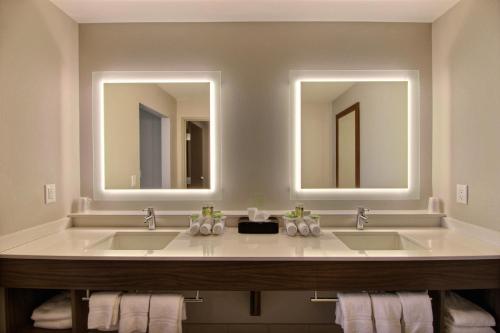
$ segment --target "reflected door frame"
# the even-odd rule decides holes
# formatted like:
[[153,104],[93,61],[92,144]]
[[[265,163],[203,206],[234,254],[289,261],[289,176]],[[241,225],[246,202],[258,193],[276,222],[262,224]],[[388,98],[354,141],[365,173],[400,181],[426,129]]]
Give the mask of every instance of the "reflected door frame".
[[354,112],[355,118],[355,188],[360,188],[360,104],[361,103],[357,102],[340,113],[336,114],[336,154],[335,152],[336,160],[336,187],[339,188],[339,120],[343,117],[348,115]]

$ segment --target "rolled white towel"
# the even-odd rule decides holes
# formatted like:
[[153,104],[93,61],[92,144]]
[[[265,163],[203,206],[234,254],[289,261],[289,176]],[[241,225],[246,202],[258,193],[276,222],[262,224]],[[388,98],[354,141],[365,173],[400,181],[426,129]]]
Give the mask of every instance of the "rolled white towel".
[[293,219],[290,219],[285,217],[284,220],[285,229],[288,236],[294,236],[296,235],[298,230],[296,225]]
[[72,315],[71,310],[71,301],[69,293],[63,293],[55,296],[51,298],[35,309],[32,314],[31,319],[35,321],[51,321],[68,320],[71,322]]
[[120,306],[119,333],[146,333],[148,328],[149,307],[151,295],[149,294],[126,294],[122,296]]
[[201,224],[200,229],[200,233],[203,235],[209,235],[212,233],[213,219],[211,218],[205,218],[203,224]]
[[121,292],[94,292],[91,296],[89,302],[88,327],[90,329],[96,329],[102,331],[114,331],[118,329],[118,323],[120,304],[121,296]]
[[403,333],[433,333],[433,318],[431,302],[430,298],[426,292],[397,292],[402,306],[402,313]]
[[310,234],[310,230],[308,225],[304,221],[303,219],[298,219],[296,223],[299,233],[303,236],[307,236]]
[[200,231],[201,224],[203,223],[204,219],[204,217],[197,217],[199,218],[192,220],[194,219],[190,218],[190,224],[189,233],[192,235],[197,235]]
[[71,329],[72,327],[72,319],[60,319],[58,320],[38,320],[34,322],[33,326],[37,328],[51,329],[55,330],[60,329]]
[[319,223],[314,219],[308,216],[309,217],[305,217],[304,220],[307,224],[312,235],[317,237],[321,235],[321,229]]
[[149,322],[149,333],[182,333],[182,320],[186,320],[185,311],[185,306],[183,301],[184,297],[181,295],[152,295],[150,303]]
[[451,325],[457,326],[480,327],[488,327],[495,326],[495,320],[493,316],[482,308],[466,299],[453,292],[447,292],[444,301],[445,312]]
[[212,231],[213,234],[218,235],[222,234],[224,232],[225,226],[225,218],[219,218],[221,219],[217,219],[213,226]]

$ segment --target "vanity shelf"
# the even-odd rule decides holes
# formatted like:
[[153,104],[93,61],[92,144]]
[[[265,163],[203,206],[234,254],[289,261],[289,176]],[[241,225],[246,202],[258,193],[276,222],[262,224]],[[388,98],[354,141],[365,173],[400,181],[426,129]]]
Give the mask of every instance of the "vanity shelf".
[[4,259],[0,259],[0,285],[5,287],[8,332],[34,332],[45,333],[57,331],[31,328],[30,315],[34,308],[57,292],[70,289],[73,312],[73,329],[58,332],[87,333],[88,302],[84,301],[86,290],[149,290],[153,291],[172,290],[252,291],[288,290],[329,291],[394,290],[429,290],[433,305],[437,333],[442,319],[442,297],[445,290],[472,290],[467,295],[494,314],[496,320],[500,323],[500,260],[495,259],[475,260],[353,261],[214,261],[200,260],[186,261],[102,260]]

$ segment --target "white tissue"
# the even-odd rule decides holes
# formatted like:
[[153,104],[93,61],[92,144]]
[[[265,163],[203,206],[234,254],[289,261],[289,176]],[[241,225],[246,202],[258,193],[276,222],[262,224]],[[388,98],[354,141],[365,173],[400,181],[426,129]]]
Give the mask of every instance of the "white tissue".
[[271,215],[271,214],[265,211],[260,211],[256,208],[249,208],[247,209],[248,213],[248,216],[250,221],[256,222],[260,222],[267,221]]

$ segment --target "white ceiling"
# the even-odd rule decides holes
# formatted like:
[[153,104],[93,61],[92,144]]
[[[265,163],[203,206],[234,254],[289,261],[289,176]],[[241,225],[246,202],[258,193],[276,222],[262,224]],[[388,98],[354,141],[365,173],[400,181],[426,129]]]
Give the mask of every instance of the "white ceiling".
[[350,21],[379,22],[432,22],[456,4],[460,0],[49,0],[78,22],[83,23],[153,22],[241,22],[264,21]]
[[356,83],[350,82],[303,82],[301,88],[301,101],[305,103],[330,103],[354,85]]
[[173,97],[178,101],[184,101],[192,99],[205,99],[209,100],[209,96],[210,88],[208,83],[163,83],[157,85]]

